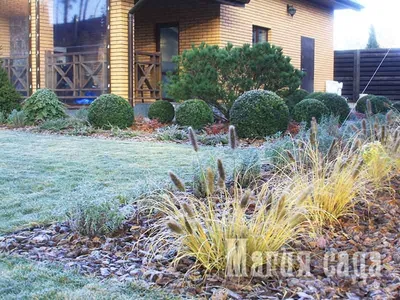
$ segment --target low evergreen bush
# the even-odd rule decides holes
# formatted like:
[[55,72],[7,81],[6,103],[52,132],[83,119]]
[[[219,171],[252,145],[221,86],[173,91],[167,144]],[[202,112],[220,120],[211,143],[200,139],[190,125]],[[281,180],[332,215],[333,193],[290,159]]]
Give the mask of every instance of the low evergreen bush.
[[273,92],[261,90],[254,90],[245,93],[236,100],[230,112],[230,123],[235,126],[238,136],[242,138],[264,138],[267,136],[272,135],[280,131],[282,132],[286,130],[289,122],[289,110],[283,99]]
[[347,118],[350,112],[350,108],[348,104],[346,99],[343,97],[333,93],[314,93],[314,97],[313,98],[307,97],[306,98],[312,99],[316,99],[322,102],[328,109],[330,113],[334,116],[335,116],[339,117],[339,121],[342,122]]
[[134,113],[133,109],[129,103],[123,98],[114,94],[104,94],[99,97],[89,106],[88,115],[88,119],[91,125],[97,128],[110,129],[114,126],[119,128],[124,129],[131,126],[133,122],[134,118]]
[[151,119],[157,119],[159,122],[164,123],[171,123],[175,116],[175,111],[174,107],[170,102],[162,100],[160,100],[151,104],[149,109],[148,116]]
[[190,126],[195,129],[200,129],[207,125],[212,123],[214,121],[213,112],[211,108],[207,103],[202,100],[196,99],[188,100],[179,105],[176,111],[176,121],[179,125],[184,126]]
[[314,99],[304,99],[295,106],[294,109],[293,116],[295,121],[300,122],[305,122],[310,123],[313,117],[315,117],[318,122],[322,119],[323,116],[328,115],[329,115],[329,110],[321,101]]
[[25,113],[27,118],[27,122],[32,123],[38,123],[43,122],[49,120],[62,118],[66,117],[65,108],[62,102],[60,102],[56,94],[52,91],[48,89],[40,89],[35,92],[31,97],[24,101],[23,105],[23,109]]
[[20,103],[22,98],[20,94],[17,92],[15,88],[11,83],[8,78],[7,72],[2,68],[0,66],[0,112],[4,113],[4,115],[8,116],[14,109],[19,110],[21,107]]
[[10,113],[10,114],[7,119],[7,124],[13,127],[22,127],[26,126],[27,122],[27,119],[26,114],[23,110],[19,111],[15,109]]
[[357,104],[356,105],[356,111],[364,114],[368,113],[367,110],[367,99],[370,101],[372,110],[372,114],[385,113],[390,110],[392,104],[390,100],[387,98],[383,96],[367,95],[358,100]]
[[306,98],[309,94],[306,90],[300,89],[298,89],[284,98],[285,102],[289,109],[290,114],[293,114],[293,110],[295,105]]

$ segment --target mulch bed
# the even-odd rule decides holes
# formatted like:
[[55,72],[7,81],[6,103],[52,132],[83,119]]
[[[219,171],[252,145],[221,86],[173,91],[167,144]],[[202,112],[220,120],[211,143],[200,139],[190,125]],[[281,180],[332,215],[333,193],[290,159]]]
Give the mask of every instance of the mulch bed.
[[[356,205],[356,216],[341,219],[339,226],[324,229],[318,238],[314,239],[307,238],[294,244],[294,248],[299,251],[311,251],[311,276],[304,278],[262,278],[244,279],[224,278],[214,274],[204,275],[202,271],[190,270],[195,261],[186,258],[173,268],[170,263],[176,254],[172,251],[163,255],[154,256],[145,250],[145,238],[154,223],[154,218],[147,218],[139,215],[124,224],[124,228],[113,237],[103,237],[87,238],[76,233],[65,223],[29,228],[0,237],[0,252],[26,257],[34,260],[56,262],[63,264],[67,268],[73,268],[86,275],[94,275],[102,279],[114,278],[120,281],[140,280],[148,284],[162,287],[179,295],[209,297],[213,299],[391,299],[400,299],[400,186],[400,176],[392,180],[392,190],[380,192],[368,205],[362,204]],[[349,253],[378,251],[381,255],[382,268],[380,277],[359,278],[352,273],[344,277],[324,275],[322,256],[326,253],[341,251]]]

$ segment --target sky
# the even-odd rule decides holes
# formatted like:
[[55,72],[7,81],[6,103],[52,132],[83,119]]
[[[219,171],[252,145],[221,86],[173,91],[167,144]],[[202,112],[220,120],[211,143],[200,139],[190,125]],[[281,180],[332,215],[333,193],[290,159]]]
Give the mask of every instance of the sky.
[[369,35],[369,29],[372,24],[375,28],[378,42],[381,48],[400,48],[400,35],[398,31],[400,27],[400,0],[358,0],[365,8],[360,12],[349,10],[340,10],[335,12],[335,27],[334,34],[335,40],[334,44],[336,50],[361,49],[365,48]]

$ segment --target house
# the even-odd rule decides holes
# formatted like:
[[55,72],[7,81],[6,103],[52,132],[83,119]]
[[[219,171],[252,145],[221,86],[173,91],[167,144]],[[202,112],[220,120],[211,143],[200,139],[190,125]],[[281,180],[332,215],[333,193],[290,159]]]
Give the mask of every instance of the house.
[[127,98],[132,104],[149,102],[166,97],[158,84],[165,80],[166,72],[175,70],[172,57],[202,42],[223,46],[229,43],[239,46],[245,43],[257,43],[267,41],[282,47],[286,55],[290,56],[295,67],[304,70],[306,74],[302,86],[309,91],[324,91],[325,81],[333,79],[333,14],[335,9],[361,9],[362,5],[350,0],[123,0],[0,0],[0,44],[2,48],[0,55],[15,85],[27,95],[39,88],[47,87],[55,91],[62,100],[72,106],[87,104],[102,93],[111,92]]

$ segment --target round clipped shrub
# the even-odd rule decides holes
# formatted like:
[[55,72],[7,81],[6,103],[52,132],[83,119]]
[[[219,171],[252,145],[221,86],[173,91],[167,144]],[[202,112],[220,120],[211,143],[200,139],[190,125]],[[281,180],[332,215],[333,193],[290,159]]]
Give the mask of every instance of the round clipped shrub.
[[176,111],[176,121],[179,125],[184,126],[190,126],[195,129],[199,129],[203,128],[207,124],[213,123],[214,119],[213,112],[208,104],[202,100],[193,99],[185,101],[180,105],[178,107]]
[[339,121],[342,122],[346,119],[350,112],[350,108],[348,104],[346,99],[343,97],[333,93],[313,93],[316,94],[314,98],[311,99],[316,99],[322,102],[328,109],[331,114],[335,116],[339,117]]
[[329,114],[329,110],[321,101],[314,99],[305,99],[300,102],[294,107],[294,114],[293,116],[296,122],[305,122],[310,123],[313,117],[315,117],[318,122],[319,122],[324,115],[328,115]]
[[252,90],[244,93],[235,101],[230,112],[230,123],[235,126],[238,136],[244,138],[264,138],[267,136],[272,135],[278,132],[284,132],[287,128],[289,121],[289,110],[283,99],[273,92],[262,90]]
[[89,107],[88,112],[88,119],[91,125],[95,127],[100,128],[109,129],[114,126],[119,128],[124,129],[131,126],[133,122],[134,118],[134,114],[133,109],[129,103],[123,98],[117,95],[113,94],[103,94],[96,99]]
[[367,113],[367,101],[369,98],[370,104],[371,102],[372,113],[375,114],[381,113],[385,113],[390,110],[392,104],[390,100],[387,98],[383,96],[367,95],[358,100],[358,101],[356,105],[356,111],[365,114]]
[[164,123],[171,123],[175,115],[175,110],[173,106],[170,102],[162,100],[155,102],[151,104],[149,109],[148,116],[151,119],[158,119],[159,122]]
[[316,99],[321,95],[325,93],[323,92],[312,92],[311,94],[310,92],[306,98],[307,99]]
[[30,97],[23,102],[23,109],[26,115],[26,119],[28,123],[38,123],[50,120],[58,119],[66,117],[65,107],[63,103],[59,100],[56,94],[52,91],[48,89],[39,89]]
[[295,105],[306,98],[309,94],[306,90],[300,89],[298,89],[286,97],[284,98],[285,102],[289,109],[289,112],[292,114]]
[[17,92],[15,88],[11,83],[8,78],[7,72],[2,68],[0,66],[0,113],[3,113],[5,115],[9,115],[14,109],[18,110],[22,107],[20,107],[21,95]]

